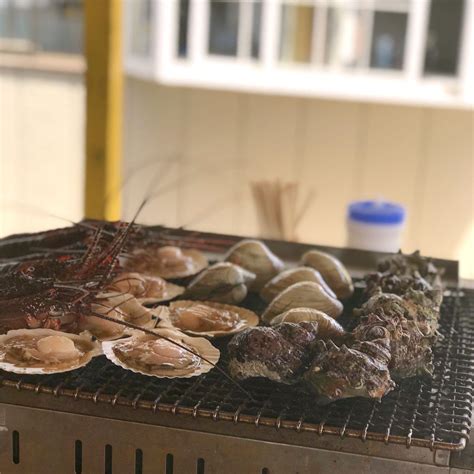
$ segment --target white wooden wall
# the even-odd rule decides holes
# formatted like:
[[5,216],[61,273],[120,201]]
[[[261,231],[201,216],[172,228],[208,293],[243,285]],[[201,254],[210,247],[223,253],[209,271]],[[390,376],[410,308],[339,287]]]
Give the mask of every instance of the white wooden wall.
[[313,187],[318,194],[298,232],[301,241],[338,245],[345,244],[345,210],[348,202],[355,199],[381,197],[403,203],[409,212],[403,250],[421,249],[423,253],[441,257],[462,259],[462,274],[474,276],[474,115],[472,111],[443,110],[291,98],[166,87],[129,78],[126,84],[125,156],[125,176],[129,177],[124,189],[124,218],[130,218],[148,189],[167,189],[148,205],[141,218],[143,222],[190,226],[197,229],[249,235],[257,235],[258,229],[249,187],[250,179],[277,178],[300,181],[303,192]]
[[75,222],[83,216],[83,194],[84,172],[83,167],[84,145],[84,89],[81,75],[73,74],[52,74],[19,69],[1,69],[0,74],[0,236],[21,232],[40,230],[68,225],[67,218]]

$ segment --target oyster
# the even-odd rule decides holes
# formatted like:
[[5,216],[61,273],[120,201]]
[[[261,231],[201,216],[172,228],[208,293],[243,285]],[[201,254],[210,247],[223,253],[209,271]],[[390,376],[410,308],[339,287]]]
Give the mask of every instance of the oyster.
[[220,262],[208,268],[194,278],[185,291],[184,297],[190,299],[206,300],[232,304],[240,303],[247,296],[248,288],[256,278],[254,274],[230,262]]
[[183,301],[178,301],[170,304],[168,314],[168,318],[173,326],[189,334],[211,337],[216,337],[230,335],[239,332],[248,327],[255,326],[258,324],[259,320],[258,316],[250,310],[236,306],[213,302]]
[[335,293],[337,297],[342,299],[350,297],[353,294],[354,288],[351,278],[347,270],[339,260],[333,256],[317,250],[310,250],[303,255],[301,261],[302,265],[311,267],[320,272],[323,278]]
[[334,293],[324,280],[318,271],[310,267],[298,267],[283,271],[270,280],[262,289],[260,292],[260,296],[265,302],[270,303],[279,293],[295,283],[303,281],[312,281],[321,285],[330,296],[337,298]]
[[274,381],[289,384],[297,381],[311,359],[311,343],[316,339],[317,327],[308,323],[306,328],[301,325],[292,323],[283,323],[273,328],[267,327],[259,327],[249,328],[233,337],[228,346],[229,358],[229,363],[228,367],[231,375],[237,379],[244,379],[258,377],[264,377]]
[[176,279],[188,277],[198,273],[208,266],[208,261],[204,254],[197,250],[191,249],[182,249],[179,247],[170,246],[156,247],[150,246],[134,251],[132,256],[126,259],[124,266],[129,272],[137,272],[144,275],[155,276],[167,279]]
[[[370,346],[378,346],[374,342],[364,345],[354,345],[350,348],[344,345],[339,348],[331,342],[318,341],[319,354],[315,358],[309,369],[304,375],[304,379],[310,391],[316,393],[326,401],[333,401],[338,399],[358,396],[379,399],[393,389],[395,385],[391,378],[386,363],[390,355],[383,343],[380,348]],[[377,353],[378,348],[383,355],[378,357],[369,352]]]
[[0,369],[21,374],[47,374],[71,371],[84,366],[94,357],[102,353],[100,343],[94,340],[90,334],[77,335],[46,329],[21,329],[9,331],[6,335],[0,336]]
[[317,323],[318,332],[318,339],[330,339],[337,341],[344,339],[347,335],[347,334],[341,325],[334,319],[320,311],[312,308],[306,308],[294,308],[283,313],[277,316],[270,321],[272,326],[285,322],[299,323],[306,322]]
[[[180,377],[185,378],[193,377],[210,371],[218,361],[220,356],[219,350],[212,346],[207,339],[190,337],[175,330],[165,329],[155,330],[156,336],[148,334],[136,334],[126,339],[104,342],[103,349],[105,356],[113,363],[127,370],[149,376],[164,378]],[[166,339],[173,340],[175,344]]]
[[122,273],[116,277],[108,287],[108,291],[120,293],[126,293],[135,296],[140,303],[145,304],[150,304],[167,301],[171,300],[180,295],[184,292],[184,288],[166,281],[160,277],[155,277],[144,275],[137,273]]
[[284,263],[274,254],[270,250],[263,242],[256,240],[242,240],[236,244],[229,250],[224,259],[226,261],[234,263],[256,275],[255,281],[251,285],[250,290],[258,292],[271,279],[277,274],[281,272],[284,267]]
[[291,309],[303,307],[316,309],[321,311],[333,318],[339,317],[343,310],[343,306],[341,302],[329,295],[319,283],[305,281],[294,284],[283,291],[272,300],[262,315],[262,320],[267,323],[270,323],[272,319],[282,313]]

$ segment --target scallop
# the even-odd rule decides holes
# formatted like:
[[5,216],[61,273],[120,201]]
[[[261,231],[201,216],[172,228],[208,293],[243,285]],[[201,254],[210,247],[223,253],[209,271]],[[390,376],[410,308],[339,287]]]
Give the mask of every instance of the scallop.
[[136,297],[139,302],[143,304],[152,304],[171,300],[184,293],[184,287],[179,286],[169,282],[160,277],[149,276],[131,272],[126,272],[117,276],[109,286],[108,290],[114,292],[130,294]]
[[274,254],[270,250],[263,242],[256,240],[242,240],[232,247],[225,256],[225,260],[240,266],[256,275],[255,280],[250,288],[253,291],[259,292],[265,284],[284,269],[284,263]]
[[156,336],[148,334],[137,334],[126,339],[104,342],[103,349],[105,356],[113,363],[127,370],[149,376],[161,378],[187,378],[196,376],[210,371],[218,361],[220,356],[219,350],[211,345],[207,339],[199,337],[190,337],[175,330],[165,329],[155,330]]
[[210,337],[219,337],[236,334],[248,327],[256,326],[259,321],[258,316],[253,312],[247,309],[236,306],[206,301],[202,302],[198,301],[188,301],[184,300],[171,303],[169,307],[169,320],[174,327],[183,331],[191,335],[196,335]]
[[145,275],[159,277],[166,279],[176,279],[188,277],[198,273],[208,266],[208,261],[203,253],[194,249],[184,249],[174,246],[165,246],[161,247],[147,247],[143,249],[136,250],[131,257],[127,258],[124,265],[127,270],[133,272],[137,272]]
[[344,299],[349,297],[353,294],[354,288],[350,274],[342,263],[338,259],[331,255],[317,250],[310,250],[303,255],[301,261],[302,265],[311,267],[320,272],[321,275],[334,292],[338,298]]
[[341,302],[329,295],[319,283],[305,281],[297,283],[289,287],[276,296],[268,306],[262,315],[262,320],[267,323],[271,322],[273,318],[284,312],[294,308],[305,307],[316,309],[325,313],[332,318],[336,318],[340,316],[343,310],[343,306]]
[[[87,331],[102,341],[107,340],[113,340],[122,337],[127,327],[122,324],[103,319],[92,314],[87,316],[81,315],[78,322],[78,327],[79,331]],[[124,321],[125,317],[124,313],[118,309],[115,309],[107,300],[107,303],[95,304],[91,306],[93,313],[101,314],[119,321]]]
[[279,293],[295,283],[303,281],[312,281],[321,285],[330,296],[337,298],[334,293],[324,280],[320,273],[316,270],[309,267],[298,267],[296,268],[288,269],[277,275],[273,278],[264,286],[260,292],[260,296],[265,302],[270,303]]
[[311,308],[302,307],[288,310],[272,319],[270,324],[273,326],[285,322],[299,323],[302,322],[316,322],[318,326],[317,338],[325,340],[328,339],[338,340],[343,338],[347,334],[341,325],[337,321],[321,311]]
[[20,374],[34,374],[39,375],[72,371],[88,364],[92,358],[102,353],[100,343],[88,333],[78,335],[66,333],[49,329],[22,329],[9,331],[6,335],[0,336],[0,369]]
[[248,288],[256,278],[255,274],[248,271],[239,266],[229,262],[221,262],[211,266],[194,278],[185,291],[184,297],[188,299],[193,299],[206,300],[232,304],[240,303],[247,296]]

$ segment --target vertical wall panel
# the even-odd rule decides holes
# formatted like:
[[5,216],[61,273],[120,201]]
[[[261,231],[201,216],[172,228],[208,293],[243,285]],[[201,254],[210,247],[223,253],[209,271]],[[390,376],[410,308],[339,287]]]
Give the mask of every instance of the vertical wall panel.
[[361,186],[361,198],[380,198],[402,203],[409,211],[407,225],[402,246],[404,250],[412,251],[418,243],[416,238],[419,215],[415,212],[417,195],[417,174],[424,150],[422,144],[422,126],[423,110],[418,108],[400,107],[394,106],[370,105],[367,126],[367,142]]
[[347,203],[355,197],[355,187],[354,178],[357,166],[359,134],[358,121],[366,109],[357,104],[347,104],[335,102],[313,100],[308,102],[307,120],[304,147],[298,168],[297,177],[302,184],[303,191],[313,188],[316,194],[314,201],[299,229],[300,239],[304,241],[333,245],[344,245],[345,239],[345,215]]

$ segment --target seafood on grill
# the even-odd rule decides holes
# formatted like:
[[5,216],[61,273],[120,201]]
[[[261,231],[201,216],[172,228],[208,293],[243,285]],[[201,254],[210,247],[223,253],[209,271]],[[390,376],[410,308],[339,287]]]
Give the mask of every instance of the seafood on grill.
[[191,335],[196,335],[210,337],[218,337],[232,335],[243,330],[248,327],[255,326],[259,323],[259,317],[253,312],[247,309],[236,306],[207,301],[195,301],[183,300],[170,303],[167,313],[167,317],[162,315],[163,321],[168,320],[172,326]]
[[229,262],[219,262],[206,269],[194,278],[187,287],[183,297],[188,299],[205,300],[231,304],[237,304],[243,301],[247,295],[248,289],[256,278],[255,274],[252,273],[239,266]]
[[379,399],[394,388],[395,384],[391,378],[387,365],[390,354],[386,339],[381,341],[361,342],[350,347],[343,345],[339,347],[332,342],[318,341],[318,353],[311,365],[304,375],[304,380],[309,390],[321,397],[320,402],[328,402],[344,398],[358,396]]
[[260,296],[263,301],[270,303],[277,295],[290,286],[296,283],[304,281],[311,281],[317,283],[322,286],[327,293],[334,298],[337,297],[324,280],[320,273],[316,270],[310,267],[298,267],[286,270],[280,273],[273,278],[264,286],[260,292]]
[[255,279],[251,286],[251,290],[256,292],[260,291],[265,284],[284,269],[284,264],[263,242],[256,240],[242,240],[232,247],[225,256],[224,260],[238,265],[243,268],[256,275]]
[[132,295],[142,304],[152,304],[171,300],[182,294],[186,290],[182,287],[169,282],[160,277],[155,277],[133,273],[126,272],[118,275],[110,284],[106,290],[119,293],[124,293]]
[[312,308],[323,312],[332,318],[336,318],[340,316],[343,310],[343,304],[333,297],[318,283],[307,281],[296,283],[287,288],[275,297],[267,307],[262,315],[262,320],[267,323],[271,322],[273,318],[290,309],[301,307]]
[[155,331],[155,335],[149,334],[135,334],[128,338],[115,341],[107,341],[102,344],[105,356],[113,363],[127,370],[149,376],[163,378],[173,378],[178,377],[187,378],[196,376],[210,371],[219,360],[220,352],[207,339],[199,337],[191,337],[172,329],[160,329]]
[[321,311],[311,308],[300,307],[288,310],[272,319],[270,324],[274,326],[281,323],[288,322],[294,323],[309,322],[317,324],[318,332],[318,339],[330,339],[336,341],[344,340],[348,335],[341,325],[337,321]]
[[77,335],[46,329],[21,329],[9,331],[6,335],[0,336],[0,369],[21,374],[50,374],[71,371],[84,366],[90,362],[92,358],[102,353],[100,344],[89,334],[85,333]]
[[259,327],[249,328],[233,337],[228,346],[229,358],[228,368],[232,376],[240,380],[258,377],[263,377],[270,380],[286,384],[292,384],[298,381],[311,361],[313,356],[312,343],[317,339],[317,324],[304,322],[299,324],[286,322],[272,327]]
[[144,275],[160,277],[169,280],[178,279],[192,276],[200,272],[208,266],[208,261],[203,253],[194,249],[185,249],[175,246],[165,246],[157,247],[153,245],[149,245],[135,250],[132,253],[124,262],[124,268],[130,272],[136,272]]
[[313,268],[319,272],[325,281],[334,292],[338,298],[343,299],[350,297],[353,294],[354,288],[350,274],[342,263],[335,257],[327,253],[316,250],[309,250],[301,257],[301,264]]

